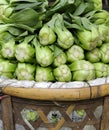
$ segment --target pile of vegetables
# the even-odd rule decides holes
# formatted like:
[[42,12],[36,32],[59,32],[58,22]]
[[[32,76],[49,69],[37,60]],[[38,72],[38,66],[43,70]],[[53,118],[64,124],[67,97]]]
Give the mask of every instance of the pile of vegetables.
[[19,80],[34,80],[37,82],[53,82],[60,81],[58,82],[81,81],[86,81],[98,78],[105,77],[109,76],[109,12],[108,12],[102,8],[102,0],[56,0],[53,2],[46,0],[2,0],[0,3],[0,76],[3,77],[11,78],[11,79],[15,78]]

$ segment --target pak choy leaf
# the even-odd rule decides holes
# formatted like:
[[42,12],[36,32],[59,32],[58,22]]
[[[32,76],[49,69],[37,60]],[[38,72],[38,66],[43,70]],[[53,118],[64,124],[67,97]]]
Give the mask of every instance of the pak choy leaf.
[[82,0],[81,2],[76,8],[75,12],[72,14],[77,16],[84,15],[86,13],[87,13],[93,10],[94,6],[94,3],[92,2],[85,2]]
[[79,25],[70,23],[66,21],[65,22],[65,26],[68,28],[72,29],[73,28],[74,29],[83,30]]
[[21,29],[13,26],[9,26],[9,30],[8,30],[10,33],[11,34],[14,36],[18,36],[22,34],[24,31]]
[[32,1],[27,0],[23,1],[16,1],[13,3],[11,3],[11,6],[14,7],[14,10],[17,11],[27,8],[31,8],[35,10],[37,10],[35,11],[42,13],[40,12],[45,12],[48,6],[48,0],[34,0]]
[[50,5],[46,13],[46,18],[52,17],[51,16],[55,13],[62,13],[69,12],[73,12],[75,9],[76,8],[74,4],[74,0],[57,0],[53,3],[55,4]]
[[24,29],[23,27],[13,24],[1,24],[0,27],[0,33],[7,32],[11,33],[10,34],[14,36],[18,36],[25,32],[24,30],[26,29],[32,32],[34,31],[34,30],[30,28],[31,29],[26,28]]
[[5,31],[5,32],[0,33],[0,43],[4,42],[8,42],[9,40],[9,39],[13,38],[13,34],[12,36],[9,32]]
[[85,29],[87,30],[91,30],[92,26],[96,26],[94,24],[89,21],[91,20],[86,17],[76,16],[75,16],[69,13],[69,17],[70,16],[72,20],[69,22],[68,23],[65,19],[65,23],[67,27],[68,28],[72,28],[77,30],[81,30],[81,31]]
[[74,15],[79,15],[83,13],[86,8],[86,5],[83,1],[82,4],[81,2],[79,6],[78,6],[73,14]]
[[33,28],[34,29],[38,28],[42,26],[42,19],[44,18],[44,14],[41,14],[37,12],[33,9],[31,8],[26,8],[28,9],[24,9],[15,13],[11,13],[13,14],[8,18],[3,15],[1,15],[1,19],[5,22],[3,23],[13,23],[14,25],[18,25],[23,26],[29,28]]
[[39,0],[10,0],[10,3],[23,2],[35,2]]
[[[68,14],[63,14],[64,22],[66,28],[73,29],[83,30],[82,26],[81,25],[81,21],[79,17],[77,16],[72,15],[71,13],[66,13]],[[75,23],[75,19],[76,21],[79,23]]]
[[41,2],[34,3],[32,2],[30,3],[24,3],[16,5],[14,9],[16,11],[21,10],[27,8],[33,8],[34,9],[36,7],[41,5]]
[[41,17],[41,14],[38,13],[34,10],[30,8],[26,9],[25,9],[15,13],[11,15],[10,19],[9,17],[10,21],[11,21],[15,23],[27,25],[31,27],[35,27],[38,22],[42,22],[41,19],[42,15]]
[[70,16],[71,16],[73,25],[75,25],[74,28],[78,26],[79,27],[75,29],[83,30],[82,22],[81,21],[81,17],[72,15],[71,13]]
[[89,21],[90,20],[85,17],[82,17],[81,20],[81,22],[84,28],[88,30],[89,30],[91,29],[92,23]]

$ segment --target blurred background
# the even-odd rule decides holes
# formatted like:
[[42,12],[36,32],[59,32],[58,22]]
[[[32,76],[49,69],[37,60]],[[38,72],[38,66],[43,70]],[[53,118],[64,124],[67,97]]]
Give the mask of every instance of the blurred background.
[[103,9],[107,10],[108,12],[109,10],[109,0],[102,0],[103,2]]

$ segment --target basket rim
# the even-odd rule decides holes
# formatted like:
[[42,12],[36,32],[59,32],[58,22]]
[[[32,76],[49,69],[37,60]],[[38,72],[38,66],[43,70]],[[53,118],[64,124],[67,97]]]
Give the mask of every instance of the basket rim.
[[29,99],[42,100],[59,101],[72,101],[83,100],[97,98],[102,97],[108,95],[109,95],[109,84],[105,84],[103,85],[99,85],[91,87],[74,88],[64,88],[60,89],[56,88],[53,89],[49,88],[48,89],[44,88],[24,88],[18,87],[16,88],[12,86],[3,87],[1,91],[2,91],[2,93],[17,97]]

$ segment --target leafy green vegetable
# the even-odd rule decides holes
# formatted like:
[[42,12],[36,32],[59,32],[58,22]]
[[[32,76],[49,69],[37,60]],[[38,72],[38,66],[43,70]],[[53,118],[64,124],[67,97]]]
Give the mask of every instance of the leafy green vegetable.
[[93,26],[92,27],[90,31],[85,29],[82,31],[77,31],[76,35],[80,43],[79,44],[83,49],[87,50],[91,50],[97,47],[99,39],[99,33],[97,28]]
[[15,78],[14,72],[15,72],[17,66],[16,63],[13,63],[9,61],[4,59],[0,59],[0,77],[5,78],[12,78],[10,79]]
[[0,59],[0,72],[7,73],[13,72],[11,73],[15,72],[15,70],[17,65],[14,63],[12,63],[8,60]]
[[77,45],[74,45],[70,47],[66,52],[68,62],[72,62],[76,60],[83,60],[85,56],[84,55],[84,51],[81,47]]
[[93,64],[88,61],[84,60],[77,60],[79,61],[74,61],[73,63],[69,65],[70,69],[72,72],[72,74],[73,80],[78,81],[86,81],[91,80],[95,78],[95,72]]
[[54,46],[54,57],[53,66],[56,66],[54,67],[59,66],[66,63],[67,61],[67,57],[65,53],[62,49],[57,46]]
[[18,63],[16,70],[15,69],[15,74],[18,80],[34,80],[35,70],[35,66],[31,64],[27,63]]
[[36,52],[36,59],[37,63],[43,67],[46,67],[52,64],[54,59],[54,56],[53,51],[48,47],[50,46],[42,46],[37,39],[38,38],[34,38],[33,44],[34,44]]
[[2,44],[1,53],[1,55],[5,58],[10,59],[15,58],[15,50],[16,48],[15,41],[12,37],[8,42]]
[[[85,81],[91,80],[96,78],[108,76],[109,74],[109,67],[107,67],[109,62],[109,46],[109,12],[102,9],[102,0],[57,0],[53,1],[43,0],[1,0],[0,3],[0,77],[7,78],[15,78],[19,80],[34,80],[37,82],[56,82]],[[32,121],[34,117],[29,110],[29,116],[28,120]],[[81,116],[81,111],[79,112]],[[56,118],[53,119],[56,120]]]
[[5,31],[1,33],[0,34],[0,43],[4,43],[3,42],[5,43],[9,41],[9,39],[13,38],[13,34],[12,36],[9,32]]
[[85,53],[85,56],[87,60],[93,63],[95,62],[99,62],[101,59],[101,53],[99,48],[96,48],[92,50]]
[[15,78],[14,74],[10,72],[0,72],[0,77],[3,78],[7,78],[11,79]]
[[46,14],[45,18],[48,19],[52,17],[55,13],[59,13],[60,11],[60,13],[73,12],[75,10],[76,6],[74,5],[75,1],[73,0],[57,0],[53,2],[51,3],[53,4],[50,4],[46,13]]
[[30,36],[25,37],[24,41],[20,43],[17,45],[16,44],[15,56],[18,61],[23,62],[34,62],[35,50],[34,46],[33,48],[32,45],[33,44],[29,44],[31,41],[32,43],[32,41],[34,37],[34,35],[30,35]]
[[86,1],[90,3],[91,1],[94,5],[94,10],[101,10],[102,8],[102,0],[88,0]]
[[101,57],[101,61],[104,63],[109,63],[109,43],[105,43],[100,47]]
[[57,81],[63,82],[67,82],[71,81],[72,77],[71,72],[69,68],[66,64],[62,65],[61,65],[55,68],[54,67],[53,73]]
[[100,24],[108,24],[109,22],[109,12],[105,10],[100,10],[98,11],[97,11],[91,16],[90,21],[94,23],[99,25]]
[[39,34],[39,40],[42,45],[48,45],[54,43],[56,40],[56,36],[53,30],[46,24],[40,29]]
[[97,78],[106,77],[108,74],[108,65],[101,62],[96,62],[98,63],[93,63],[93,64],[95,68],[96,79]]
[[54,81],[54,76],[52,70],[52,68],[50,67],[42,67],[38,66],[36,67],[36,71],[35,80],[38,82],[42,82],[46,81],[46,82],[50,81]]
[[58,14],[55,16],[54,15],[54,19],[56,17],[55,23],[54,26],[54,30],[57,35],[58,39],[57,40],[58,45],[64,49],[67,49],[71,47],[74,43],[74,37],[72,33],[64,26],[64,23],[62,15]]
[[105,24],[100,24],[99,26],[98,24],[99,34],[100,38],[102,41],[103,42],[109,42],[109,27]]
[[40,19],[42,16],[32,9],[30,8],[26,8],[28,9],[24,9],[11,15],[9,19],[9,22],[12,23],[22,24],[32,27],[37,27],[37,24],[39,26],[40,25],[41,27],[42,23]]

